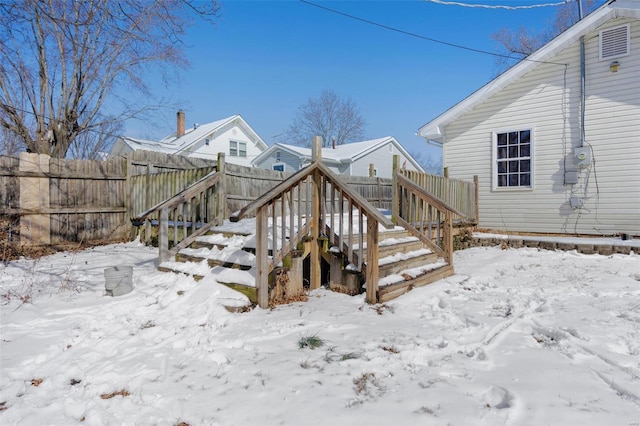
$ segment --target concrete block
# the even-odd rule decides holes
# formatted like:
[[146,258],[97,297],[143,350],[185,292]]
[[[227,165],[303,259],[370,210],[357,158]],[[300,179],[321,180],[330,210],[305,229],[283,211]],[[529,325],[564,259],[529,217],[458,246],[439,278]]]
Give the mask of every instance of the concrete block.
[[557,246],[557,242],[542,241],[540,242],[539,243],[539,248],[546,250],[556,250]]
[[612,245],[594,245],[594,250],[601,255],[608,256],[613,254],[614,253]]
[[589,244],[578,244],[577,246],[577,250],[579,253],[586,254],[593,254],[595,253],[594,246]]

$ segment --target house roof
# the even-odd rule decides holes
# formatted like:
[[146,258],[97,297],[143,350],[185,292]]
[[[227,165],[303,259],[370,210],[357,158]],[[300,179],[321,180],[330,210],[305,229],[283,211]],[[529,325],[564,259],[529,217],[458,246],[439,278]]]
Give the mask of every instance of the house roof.
[[583,35],[593,31],[606,22],[614,18],[629,18],[640,19],[640,0],[609,0],[608,2],[556,37],[542,47],[466,98],[423,126],[418,130],[417,135],[429,140],[443,142],[444,136],[444,127],[455,120],[484,102],[492,96],[538,66],[543,62],[547,62],[557,54],[571,45]]
[[127,137],[120,137],[123,142],[135,150],[149,150],[171,154],[178,154],[186,150],[190,147],[202,140],[208,135],[220,130],[231,124],[235,124],[244,129],[251,139],[261,148],[266,149],[267,145],[239,114],[237,114],[226,118],[212,122],[200,125],[196,125],[185,129],[185,134],[177,138],[175,132],[165,137],[158,141],[152,141]]
[[[330,147],[322,147],[322,158],[325,163],[333,164],[344,163],[351,163],[356,161],[369,153],[390,142],[406,157],[410,160],[416,169],[420,171],[424,171],[422,168],[394,137],[390,136],[386,137],[358,142],[338,145],[334,148]],[[252,162],[253,165],[258,164],[278,149],[288,152],[305,160],[311,160],[312,154],[312,150],[309,148],[279,143],[276,143],[256,157]]]

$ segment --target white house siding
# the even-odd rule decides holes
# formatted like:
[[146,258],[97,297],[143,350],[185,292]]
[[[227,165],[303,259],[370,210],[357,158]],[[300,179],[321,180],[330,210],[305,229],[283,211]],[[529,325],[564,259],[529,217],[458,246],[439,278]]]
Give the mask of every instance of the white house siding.
[[[640,79],[640,31],[638,22],[632,23],[631,56],[620,58],[621,67],[617,74],[609,71],[609,61],[599,62],[599,42],[597,30],[586,36],[586,60],[587,64],[586,141],[592,145],[595,165],[580,171],[578,185],[564,185],[564,161],[573,168],[573,149],[580,144],[579,122],[580,110],[580,54],[578,42],[548,61],[570,65],[565,69],[564,65],[541,64],[475,109],[468,112],[445,128],[444,161],[452,178],[469,179],[479,175],[479,227],[510,231],[593,234],[640,233]],[[492,190],[492,133],[498,130],[519,130],[525,128],[533,129],[533,190]],[[571,197],[584,198],[583,208],[574,209],[568,205]],[[627,20],[610,21],[605,27],[617,26]]]
[[[375,150],[367,154],[360,158],[352,164],[352,175],[357,176],[369,176],[369,165],[373,164],[378,173],[377,177],[386,178],[391,178],[393,170],[393,155],[399,155],[400,159],[400,165],[406,162],[406,168],[410,170],[416,170],[412,163],[404,156],[392,142],[390,142],[379,147]],[[392,150],[388,149],[391,145]]]
[[275,151],[273,152],[265,158],[259,163],[254,165],[257,167],[272,170],[272,166],[275,164],[285,164],[285,172],[294,172],[299,170],[301,166],[301,160],[298,156],[291,153],[287,151],[280,150],[280,161],[276,161],[276,156]]
[[[200,141],[189,154],[189,156],[211,159],[217,158],[218,152],[224,152],[226,161],[230,163],[246,166],[250,166],[250,161],[262,152],[262,151],[240,127],[232,126],[225,126],[224,128],[215,132],[215,137],[212,137],[208,146],[206,145],[204,140]],[[247,157],[230,156],[230,141],[246,142],[247,146]]]

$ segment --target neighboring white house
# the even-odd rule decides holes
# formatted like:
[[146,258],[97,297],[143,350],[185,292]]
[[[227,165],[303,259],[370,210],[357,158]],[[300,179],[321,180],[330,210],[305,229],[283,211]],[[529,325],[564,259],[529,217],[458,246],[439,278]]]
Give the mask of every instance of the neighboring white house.
[[[498,230],[555,233],[615,235],[620,234],[640,235],[640,0],[614,0],[607,3],[491,82],[419,129],[418,136],[443,144],[443,162],[449,177],[469,180],[479,175],[479,227]],[[581,61],[581,42],[584,46],[584,61]]]
[[[373,164],[373,176],[388,178],[392,177],[393,155],[399,155],[401,166],[411,170],[424,171],[411,155],[405,150],[395,138],[390,137],[383,138],[322,148],[322,157],[323,163],[336,173],[354,176],[369,176],[370,164]],[[311,163],[311,149],[298,146],[276,143],[270,147],[252,161],[252,166],[280,171],[294,172]]]
[[185,115],[183,111],[178,111],[176,132],[158,141],[151,141],[121,136],[117,139],[110,151],[110,155],[125,155],[130,152],[138,150],[146,150],[206,159],[216,160],[219,152],[225,153],[227,162],[240,165],[249,166],[252,159],[267,149],[267,145],[239,114],[213,122],[185,128]]

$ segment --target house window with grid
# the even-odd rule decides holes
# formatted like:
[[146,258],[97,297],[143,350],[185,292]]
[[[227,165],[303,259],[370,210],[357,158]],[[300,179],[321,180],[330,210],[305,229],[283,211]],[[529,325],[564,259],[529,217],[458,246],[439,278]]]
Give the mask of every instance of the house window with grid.
[[230,141],[230,150],[229,154],[230,156],[239,157],[246,157],[247,155],[247,146],[246,142],[232,141]]
[[530,129],[504,132],[494,134],[495,159],[494,180],[496,188],[532,188],[532,133]]

